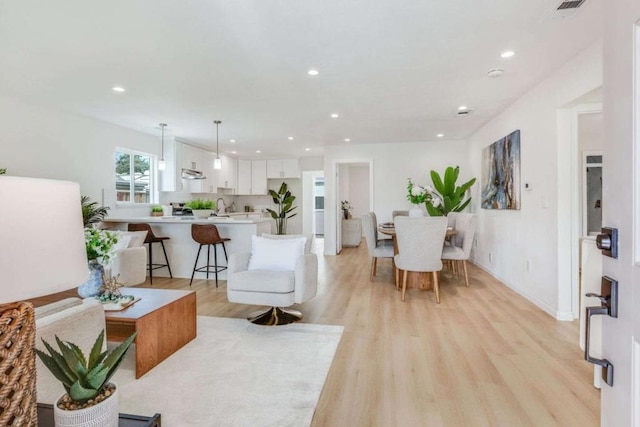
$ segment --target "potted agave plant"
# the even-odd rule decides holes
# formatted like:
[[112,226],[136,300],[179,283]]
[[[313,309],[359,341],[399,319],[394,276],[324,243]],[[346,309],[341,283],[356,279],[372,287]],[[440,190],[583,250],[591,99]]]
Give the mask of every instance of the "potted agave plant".
[[62,341],[56,336],[59,353],[46,340],[42,340],[48,354],[36,348],[37,354],[44,364],[50,371],[64,386],[66,393],[58,399],[54,406],[54,418],[56,426],[79,427],[89,425],[99,427],[118,426],[118,394],[117,387],[109,381],[116,372],[135,337],[136,332],[110,352],[102,351],[104,336],[104,329],[93,344],[88,360],[76,344]]

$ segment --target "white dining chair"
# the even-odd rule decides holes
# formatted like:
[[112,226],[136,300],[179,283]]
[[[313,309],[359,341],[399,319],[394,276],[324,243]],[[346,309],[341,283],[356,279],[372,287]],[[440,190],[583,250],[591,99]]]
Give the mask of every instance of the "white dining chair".
[[458,213],[455,222],[455,227],[457,234],[452,239],[452,245],[445,245],[442,252],[442,259],[447,261],[458,262],[462,262],[464,273],[466,286],[469,286],[467,266],[467,261],[470,257],[470,252],[472,248],[476,227],[476,215],[468,213]]
[[402,302],[405,298],[408,271],[417,272],[433,272],[433,285],[437,304],[440,303],[438,276],[437,272],[442,270],[442,250],[447,228],[447,219],[443,217],[401,217],[395,217],[395,227],[398,252],[394,259],[397,268],[402,271]]
[[395,217],[400,216],[407,216],[409,215],[409,211],[407,210],[393,210],[392,213],[392,221]]
[[394,254],[393,242],[390,240],[378,240],[378,234],[376,218],[374,213],[370,212],[362,216],[362,227],[370,256],[372,257],[370,275],[370,280],[371,282],[376,274],[377,264],[377,258],[393,258]]

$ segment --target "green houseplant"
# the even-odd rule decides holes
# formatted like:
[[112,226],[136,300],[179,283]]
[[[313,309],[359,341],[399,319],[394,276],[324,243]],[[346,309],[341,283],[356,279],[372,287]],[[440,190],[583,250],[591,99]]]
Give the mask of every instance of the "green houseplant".
[[86,228],[91,226],[91,224],[97,223],[103,221],[108,212],[109,208],[108,207],[98,206],[98,202],[91,202],[89,196],[81,196],[81,204],[84,226]]
[[189,202],[185,203],[184,207],[191,209],[194,215],[199,218],[207,218],[213,213],[216,208],[216,202],[212,200],[208,199],[194,199]]
[[57,379],[61,382],[66,392],[54,405],[54,411],[56,422],[64,420],[64,425],[84,425],[82,420],[103,420],[102,424],[91,425],[118,425],[118,402],[117,387],[109,382],[119,367],[128,349],[135,338],[136,332],[110,352],[102,350],[105,333],[103,329],[92,346],[88,359],[77,345],[69,342],[64,342],[55,336],[59,352],[43,339],[46,352],[39,349],[34,349],[40,359],[53,375]]
[[296,206],[292,206],[296,197],[292,195],[288,188],[286,183],[283,181],[277,193],[273,189],[268,191],[277,207],[277,212],[271,209],[267,209],[271,216],[276,222],[276,234],[281,235],[287,234],[286,233],[287,220],[298,214],[296,213],[291,214],[296,208]]
[[434,188],[437,193],[429,200],[425,201],[427,210],[430,216],[445,216],[450,212],[459,212],[465,209],[471,201],[471,197],[464,200],[467,192],[477,179],[473,178],[460,186],[456,186],[456,182],[459,174],[459,166],[454,167],[447,167],[444,174],[444,178],[441,177],[439,173],[433,170],[431,172],[431,176]]
[[156,205],[155,205],[151,207],[151,216],[162,216],[163,214],[163,210],[162,206]]
[[0,168],[0,175],[5,175],[6,173],[6,168]]

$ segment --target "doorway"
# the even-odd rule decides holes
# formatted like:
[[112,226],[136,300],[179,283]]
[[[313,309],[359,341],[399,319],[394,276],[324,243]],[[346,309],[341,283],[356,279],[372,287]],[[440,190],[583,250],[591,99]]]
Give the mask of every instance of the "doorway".
[[[343,220],[344,222],[343,202],[347,202],[349,208],[349,218],[358,220],[363,215],[373,210],[373,170],[371,161],[346,161],[336,163],[336,203],[335,208],[336,254],[340,254],[343,248]],[[361,225],[358,229],[362,230]]]
[[582,200],[582,236],[592,236],[596,235],[600,232],[602,225],[602,187],[603,157],[601,151],[588,151],[583,153]]

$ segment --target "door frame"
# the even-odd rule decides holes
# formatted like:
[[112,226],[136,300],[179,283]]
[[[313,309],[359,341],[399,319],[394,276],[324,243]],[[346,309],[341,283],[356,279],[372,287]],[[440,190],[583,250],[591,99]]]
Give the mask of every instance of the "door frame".
[[[340,182],[339,171],[339,166],[343,165],[358,164],[368,164],[369,168],[369,210],[374,212],[374,193],[374,162],[372,158],[364,159],[337,159],[332,162],[332,177],[334,177],[333,194],[332,196],[334,209],[328,209],[330,201],[325,193],[325,233],[334,233],[335,243],[334,253],[330,253],[331,249],[325,246],[325,253],[328,255],[338,255],[342,249],[341,228],[341,204],[338,195],[340,194],[339,189]],[[333,218],[328,217],[327,212],[333,212]],[[325,191],[327,190],[327,182],[325,177]],[[335,221],[335,224],[331,224],[331,220]]]

